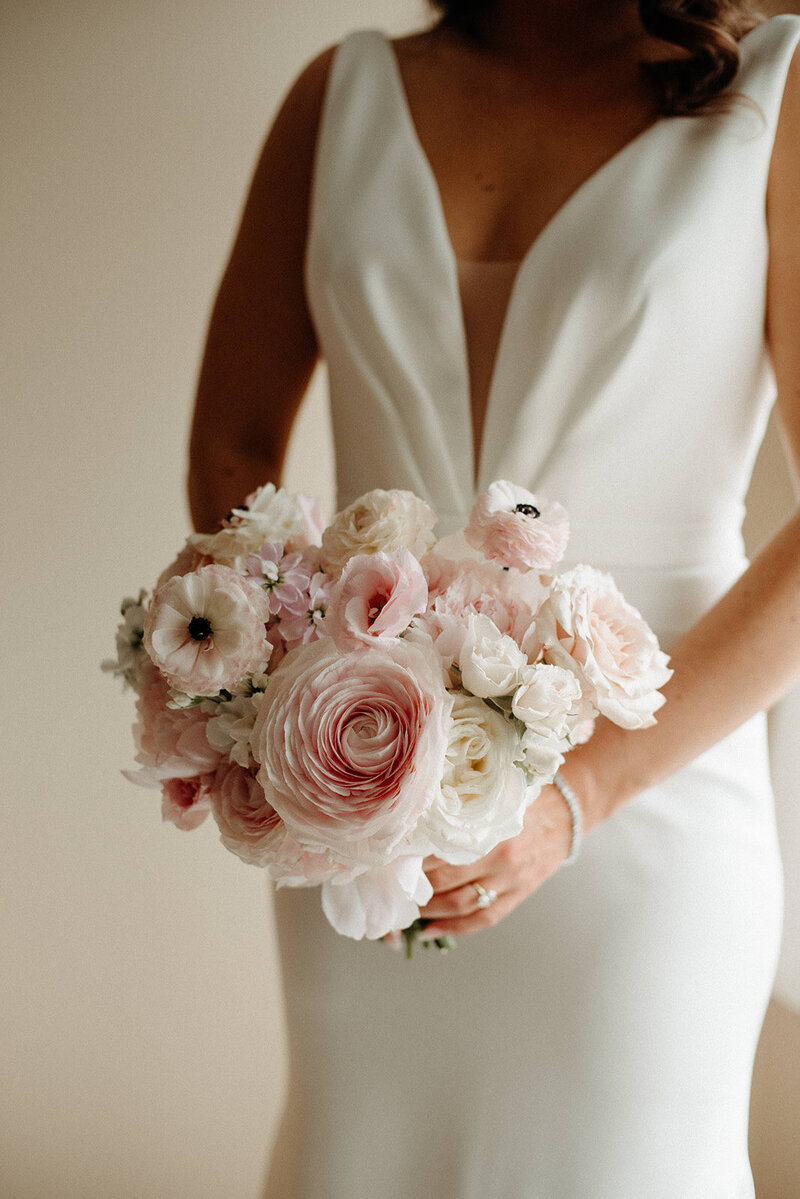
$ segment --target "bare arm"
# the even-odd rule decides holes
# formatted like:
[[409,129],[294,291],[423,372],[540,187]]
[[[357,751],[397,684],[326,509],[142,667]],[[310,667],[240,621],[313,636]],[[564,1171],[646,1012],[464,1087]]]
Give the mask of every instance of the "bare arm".
[[[588,793],[590,823],[604,817],[640,790],[663,779],[735,729],[751,715],[772,705],[800,675],[800,512],[795,512],[727,595],[670,649],[674,676],[664,690],[667,701],[654,728],[630,736],[603,721],[598,727],[598,743],[589,751],[568,761],[567,772]],[[770,248],[767,288],[767,336],[778,387],[778,408],[784,437],[797,473],[800,465],[800,52],[796,52],[789,70],[772,159],[767,194],[767,214]],[[602,764],[602,782],[596,766]]]
[[334,48],[327,49],[306,67],[287,95],[265,141],[252,178],[235,241],[212,310],[199,377],[190,440],[188,491],[194,529],[208,532],[254,488],[268,481],[279,482],[291,430],[319,354],[315,333],[305,299],[303,273],[315,145],[328,71]]
[[[628,732],[601,718],[591,741],[569,753],[562,771],[581,799],[587,829],[599,823],[639,792],[673,774],[756,713],[772,705],[800,676],[800,511],[794,514],[727,594],[670,649],[673,677],[663,690],[667,700],[653,728]],[[557,870],[569,850],[571,823],[566,804],[554,787],[546,787],[528,810],[522,834],[503,843],[473,866],[457,867],[437,863],[425,867],[436,894],[421,914],[431,920],[428,936],[472,932],[497,922]],[[778,405],[786,443],[800,474],[800,132],[800,52],[798,48],[788,76],[770,170],[767,203],[770,256],[767,286],[767,334],[778,387]],[[500,897],[486,910],[476,909],[473,880],[495,889]]]

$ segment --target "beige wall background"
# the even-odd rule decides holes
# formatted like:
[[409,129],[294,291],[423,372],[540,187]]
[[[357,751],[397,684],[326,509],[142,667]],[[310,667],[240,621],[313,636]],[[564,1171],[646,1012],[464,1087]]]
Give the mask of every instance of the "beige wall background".
[[[259,146],[282,94],[305,61],[353,27],[376,25],[398,34],[420,22],[423,0],[236,1],[7,0],[0,10],[0,122],[4,265],[0,374],[6,416],[0,459],[4,509],[2,547],[3,621],[0,993],[0,1196],[19,1199],[256,1199],[281,1101],[285,1062],[278,973],[264,877],[222,850],[210,825],[189,836],[160,823],[157,793],[131,787],[118,772],[131,761],[132,698],[98,668],[111,651],[119,599],[151,581],[186,536],[185,448],[195,380],[209,311]],[[800,997],[798,861],[789,882],[792,916],[777,994],[763,1037],[754,1105],[754,1155],[763,1199],[800,1195],[800,1168],[790,1132],[800,1119]],[[323,379],[310,392],[292,445],[288,484],[332,497],[332,468]],[[748,534],[760,542],[792,507],[787,475],[772,430],[764,450]],[[778,789],[786,844],[800,845],[800,810],[792,783],[800,768],[784,751]],[[797,697],[775,719],[797,728]]]

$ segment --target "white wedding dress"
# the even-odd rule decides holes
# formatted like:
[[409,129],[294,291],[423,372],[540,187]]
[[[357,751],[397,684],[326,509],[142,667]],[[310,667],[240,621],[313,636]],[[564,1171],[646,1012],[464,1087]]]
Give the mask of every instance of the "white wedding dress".
[[[275,897],[290,1041],[291,1088],[267,1195],[273,1199],[740,1199],[754,1195],[747,1153],[748,1099],[753,1058],[776,967],[781,929],[782,881],[766,752],[765,721],[760,715],[661,785],[642,793],[587,836],[579,861],[558,873],[495,928],[464,938],[450,955],[419,950],[410,963],[381,944],[337,936],[322,915],[318,890],[282,890]],[[583,560],[609,571],[667,646],[730,587],[746,565],[740,533],[743,499],[775,389],[763,336],[768,245],[764,211],[767,173],[788,64],[800,34],[800,18],[783,14],[760,25],[743,39],[736,88],[757,102],[724,115],[662,119],[627,145],[576,190],[533,243],[514,276],[491,376],[476,486],[504,477],[566,504],[573,530],[567,565]],[[463,524],[475,495],[465,310],[436,182],[416,136],[391,43],[371,29],[346,37],[332,64],[317,151],[307,263],[308,297],[330,376],[340,504],[373,487],[409,487],[441,513],[441,536]]]

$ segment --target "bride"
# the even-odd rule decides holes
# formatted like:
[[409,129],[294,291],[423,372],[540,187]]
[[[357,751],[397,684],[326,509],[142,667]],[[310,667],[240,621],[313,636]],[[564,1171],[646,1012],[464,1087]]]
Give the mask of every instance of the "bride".
[[800,676],[800,516],[792,518],[751,565],[742,555],[742,502],[770,405],[776,396],[787,440],[800,467],[800,51],[800,17],[762,18],[740,0],[440,0],[434,27],[392,42],[375,29],[359,30],[316,58],[294,83],[261,152],[208,331],[193,423],[189,487],[195,528],[208,529],[266,479],[279,481],[292,425],[319,356],[328,364],[341,506],[372,487],[409,487],[443,513],[441,536],[464,523],[476,491],[500,476],[562,501],[573,519],[572,557],[609,570],[670,651],[674,674],[655,728],[630,733],[601,720],[591,741],[568,754],[562,789],[547,786],[528,811],[524,831],[469,867],[428,860],[430,935],[457,934],[457,952],[405,961],[378,945],[341,939],[325,924],[315,892],[282,890],[275,897],[290,1043],[291,1089],[268,1188],[271,1199],[742,1199],[753,1194],[746,1144],[751,1066],[776,966],[783,896],[762,713]]

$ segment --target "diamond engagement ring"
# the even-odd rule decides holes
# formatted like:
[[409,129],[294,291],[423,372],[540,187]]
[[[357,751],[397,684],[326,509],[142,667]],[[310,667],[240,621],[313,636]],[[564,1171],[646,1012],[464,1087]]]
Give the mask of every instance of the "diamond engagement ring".
[[473,886],[478,896],[477,901],[478,907],[482,909],[488,908],[498,897],[496,892],[492,889],[487,890],[479,883],[473,882]]

